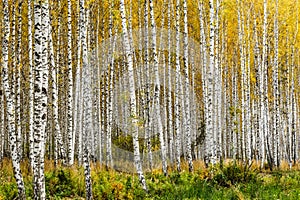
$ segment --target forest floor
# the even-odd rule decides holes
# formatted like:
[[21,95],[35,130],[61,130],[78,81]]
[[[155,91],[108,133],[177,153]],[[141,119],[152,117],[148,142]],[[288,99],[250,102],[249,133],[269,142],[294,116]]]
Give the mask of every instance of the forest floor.
[[[299,164],[290,169],[287,164],[283,163],[280,170],[259,169],[256,164],[249,166],[245,166],[231,162],[227,162],[223,167],[219,165],[214,167],[205,168],[203,163],[197,161],[194,166],[196,170],[192,173],[188,173],[185,163],[182,167],[183,171],[179,173],[170,171],[167,177],[162,174],[160,170],[154,170],[150,173],[145,174],[149,192],[147,194],[140,186],[136,175],[107,170],[99,165],[92,166],[93,193],[94,199],[194,199],[264,199],[300,199],[300,175]],[[84,199],[85,195],[84,172],[82,167],[55,167],[51,161],[46,161],[45,166],[45,175],[47,199]],[[17,187],[13,175],[11,163],[9,160],[3,160],[0,166],[0,200],[17,199]],[[28,162],[23,162],[22,166],[27,198],[31,200],[33,195],[32,180],[32,175],[29,169]]]

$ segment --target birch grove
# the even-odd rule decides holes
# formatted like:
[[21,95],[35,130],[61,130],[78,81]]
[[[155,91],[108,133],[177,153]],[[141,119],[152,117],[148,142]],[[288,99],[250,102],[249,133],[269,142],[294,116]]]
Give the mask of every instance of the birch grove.
[[0,94],[0,163],[7,159],[11,161],[19,199],[26,199],[22,165],[28,164],[28,172],[32,177],[33,199],[46,199],[45,164],[54,162],[55,170],[62,166],[70,168],[82,167],[85,183],[86,199],[96,198],[93,192],[93,180],[95,165],[104,170],[114,170],[138,175],[140,185],[145,191],[149,190],[147,175],[157,169],[167,176],[172,170],[180,172],[187,168],[191,172],[196,171],[199,161],[207,167],[213,167],[226,161],[241,162],[246,168],[255,163],[262,169],[266,167],[279,169],[286,164],[291,169],[299,163],[300,105],[299,93],[300,77],[298,2],[292,3],[275,0],[246,1],[214,0],[156,0],[125,1],[121,0],[69,1],[57,1],[48,0],[40,1],[2,0],[0,16],[1,37]]

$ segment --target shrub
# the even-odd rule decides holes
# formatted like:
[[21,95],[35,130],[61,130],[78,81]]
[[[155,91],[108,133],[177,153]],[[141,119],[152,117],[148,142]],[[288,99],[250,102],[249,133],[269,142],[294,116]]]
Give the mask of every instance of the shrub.
[[71,176],[70,169],[59,169],[52,172],[45,173],[45,177],[47,196],[48,198],[53,196],[54,197],[59,197],[57,198],[66,197],[73,197],[77,195],[77,190],[76,185],[73,181]]
[[7,182],[0,185],[0,198],[1,200],[3,195],[3,199],[16,199],[18,195],[17,185],[16,185],[15,181],[11,182]]
[[216,171],[216,175],[215,173],[212,178],[212,182],[216,185],[222,186],[225,187],[229,187],[232,185],[236,185],[242,183],[256,183],[259,181],[258,174],[253,170],[251,170],[249,166],[245,166],[239,165],[235,163],[229,163],[229,164],[221,169],[219,167]]

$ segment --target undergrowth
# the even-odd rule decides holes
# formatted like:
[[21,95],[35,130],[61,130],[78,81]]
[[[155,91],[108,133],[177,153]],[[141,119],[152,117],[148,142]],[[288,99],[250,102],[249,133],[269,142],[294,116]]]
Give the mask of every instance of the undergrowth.
[[[195,163],[195,171],[190,174],[184,164],[182,172],[170,171],[167,177],[162,174],[160,170],[155,170],[151,173],[145,174],[149,192],[147,193],[140,187],[138,179],[136,175],[117,172],[110,170],[108,171],[104,168],[98,165],[92,166],[92,171],[93,191],[94,199],[300,199],[300,172],[297,170],[287,170],[263,171],[254,166],[244,165],[238,163],[230,162],[223,166],[217,165],[213,167],[206,168],[202,165]],[[54,167],[52,162],[47,161],[45,171],[46,191],[47,199],[84,199],[85,195],[84,172],[82,167]],[[9,160],[4,160],[0,167],[0,200],[5,199],[17,199],[17,189],[15,181],[13,177],[12,168]],[[27,169],[28,163],[24,162],[22,167],[27,198],[33,200],[32,176],[31,172]]]

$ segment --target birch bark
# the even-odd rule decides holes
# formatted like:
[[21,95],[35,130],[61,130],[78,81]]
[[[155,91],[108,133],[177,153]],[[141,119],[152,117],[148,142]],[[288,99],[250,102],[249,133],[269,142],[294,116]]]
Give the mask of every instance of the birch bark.
[[148,23],[149,13],[148,2],[147,0],[145,1],[144,16],[144,41],[145,47],[144,51],[145,75],[145,95],[146,100],[145,104],[144,113],[146,119],[145,126],[145,137],[147,145],[147,149],[149,161],[149,166],[152,171],[153,163],[152,151],[151,142],[151,137],[150,133],[152,122],[153,119],[150,116],[150,83],[151,79],[149,65],[149,26],[148,28],[149,21]]
[[173,124],[173,111],[172,94],[171,87],[172,89],[172,85],[171,78],[172,80],[171,73],[171,68],[172,70],[171,63],[171,2],[172,4],[171,0],[169,0],[168,5],[168,73],[167,71],[168,83],[167,101],[168,109],[168,131],[170,138],[169,151],[170,161],[173,168],[174,160],[174,143]]
[[54,142],[55,144],[54,151],[57,151],[53,154],[57,155],[55,157],[55,163],[57,163],[56,158],[57,160],[58,155],[60,155],[60,159],[61,157],[64,164],[66,158],[64,145],[63,142],[59,120],[59,116],[58,97],[58,89],[57,85],[58,81],[57,74],[57,66],[55,62],[54,55],[54,51],[52,33],[52,26],[50,26],[49,29],[49,63],[51,67],[52,71],[51,70],[52,82],[52,102],[53,112],[54,132]]
[[184,67],[185,87],[185,116],[186,122],[185,127],[186,141],[186,146],[185,146],[187,153],[187,158],[189,166],[189,171],[192,172],[193,170],[192,154],[191,145],[191,123],[190,102],[190,97],[189,90],[190,92],[189,83],[189,69],[188,50],[189,46],[188,41],[188,29],[187,8],[187,1],[185,0],[183,2],[183,15],[184,13],[183,19],[184,23],[183,40],[183,57]]
[[[74,122],[73,135],[77,136],[78,142],[77,141],[78,157],[78,162],[80,166],[82,163],[82,157],[83,153],[82,148],[82,114],[83,110],[82,103],[81,98],[82,100],[82,79],[81,64],[82,44],[82,39],[84,19],[84,12],[83,1],[79,1],[79,15],[77,31],[78,31],[78,41],[77,58],[76,77],[74,107],[74,112],[73,110],[74,116],[73,115]],[[75,140],[73,140],[73,145],[75,148]]]
[[206,123],[207,129],[206,138],[207,136],[206,151],[206,156],[209,162],[210,163],[214,165],[216,164],[216,154],[215,150],[216,140],[214,133],[213,120],[214,111],[213,113],[213,93],[214,93],[213,89],[214,79],[213,75],[214,70],[215,52],[214,43],[215,35],[214,14],[215,13],[214,8],[214,2],[215,1],[211,0],[209,1],[210,13],[210,35],[209,52],[210,56],[209,57],[209,66],[207,74],[207,90],[208,88],[207,95],[207,111],[208,115]]
[[16,95],[15,93],[16,115],[16,126],[17,142],[18,146],[19,158],[20,160],[22,157],[22,145],[21,124],[21,103],[20,105],[21,97],[21,77],[20,79],[21,73],[21,56],[22,50],[21,46],[22,38],[22,11],[22,1],[18,1],[18,15],[17,34],[17,43],[16,50],[17,54],[16,56],[16,60],[15,81],[15,89]]
[[67,82],[68,83],[67,90],[67,125],[68,145],[68,157],[69,165],[73,165],[74,163],[74,144],[73,140],[76,140],[73,136],[73,86],[72,57],[72,31],[71,4],[71,0],[68,0],[67,3],[68,10],[67,15],[67,50],[68,54],[67,59],[67,67],[68,65],[67,72],[68,79]]
[[4,29],[3,33],[2,52],[2,76],[3,88],[6,101],[6,106],[8,122],[9,142],[14,172],[14,177],[15,177],[18,189],[18,198],[22,200],[26,198],[25,193],[25,189],[22,175],[20,165],[20,160],[19,156],[16,132],[15,115],[15,106],[13,96],[14,98],[14,91],[12,87],[9,82],[8,66],[9,52],[8,48],[9,48],[10,29],[9,18],[9,11],[8,0],[3,0],[3,7]]
[[129,82],[130,104],[131,115],[132,133],[133,138],[134,156],[134,161],[141,185],[142,185],[143,189],[147,191],[147,186],[145,180],[144,174],[143,173],[140,155],[139,147],[138,134],[138,130],[137,123],[138,121],[136,109],[136,103],[135,84],[134,79],[133,62],[133,58],[132,51],[130,47],[129,38],[126,23],[126,16],[124,0],[120,0],[120,11],[122,23],[123,38],[123,42],[127,59],[127,63],[126,61],[129,77]]
[[34,2],[34,9],[35,31],[34,36],[35,40],[34,57],[35,70],[34,99],[34,157],[33,161],[34,183],[34,193],[35,199],[46,199],[45,185],[44,170],[45,136],[47,120],[47,102],[48,80],[48,45],[49,11],[49,5],[47,0],[43,2],[41,1]]
[[83,147],[84,150],[83,155],[83,160],[85,179],[86,195],[86,199],[88,200],[92,199],[92,187],[90,167],[91,143],[91,138],[90,138],[93,133],[92,126],[92,96],[91,92],[92,86],[92,81],[91,70],[88,61],[87,37],[88,36],[87,23],[87,14],[88,4],[85,0],[81,0],[80,5],[80,10],[83,14],[83,18],[81,26],[82,27],[81,31],[82,57],[82,61],[83,93],[83,104],[84,108],[83,113],[83,131],[82,129]]
[[180,25],[179,27],[180,19],[180,0],[176,0],[176,20],[175,24],[176,34],[176,58],[175,62],[176,68],[176,76],[175,81],[176,79],[175,92],[175,103],[174,107],[175,111],[175,122],[174,129],[176,137],[175,145],[176,151],[176,159],[177,171],[180,172],[181,170],[181,162],[180,158],[181,154],[181,142],[180,144],[181,138],[181,133],[180,114],[180,92],[181,94],[180,85],[180,78],[181,80],[180,71],[180,62],[179,58],[180,48]]
[[156,111],[158,126],[159,138],[161,147],[162,159],[162,166],[163,172],[166,176],[167,174],[167,169],[166,152],[166,148],[164,138],[161,115],[160,108],[160,92],[161,94],[160,88],[160,84],[158,66],[157,46],[156,43],[156,27],[154,19],[154,14],[153,1],[149,0],[150,18],[151,27],[152,33],[151,31],[152,41],[152,46],[154,74],[155,78],[154,101]]
[[268,101],[268,97],[267,76],[267,46],[268,48],[267,39],[267,0],[264,0],[264,13],[263,32],[263,36],[262,40],[263,44],[262,53],[262,60],[261,69],[262,67],[261,74],[261,86],[260,86],[262,106],[261,109],[261,119],[263,123],[261,129],[261,139],[262,149],[261,166],[262,168],[265,161],[265,156],[267,152],[266,139],[269,135],[268,126],[268,106],[267,108]]
[[278,32],[278,0],[276,0],[276,4],[275,6],[276,8],[274,20],[274,46],[275,44],[274,51],[275,49],[274,58],[273,79],[273,94],[274,98],[273,119],[273,124],[274,142],[274,146],[273,153],[274,163],[275,167],[279,167],[280,163],[279,156],[278,157],[279,151],[279,140],[280,120],[279,99],[279,87],[278,66],[278,41],[279,37]]

